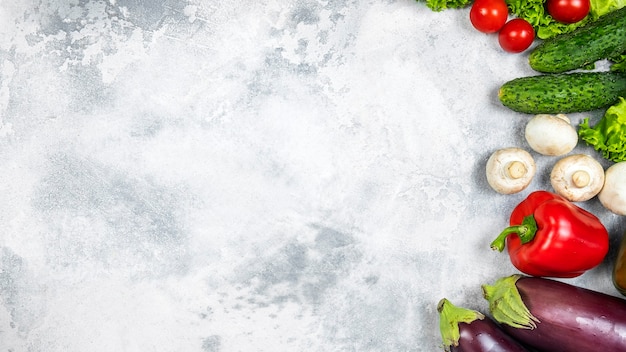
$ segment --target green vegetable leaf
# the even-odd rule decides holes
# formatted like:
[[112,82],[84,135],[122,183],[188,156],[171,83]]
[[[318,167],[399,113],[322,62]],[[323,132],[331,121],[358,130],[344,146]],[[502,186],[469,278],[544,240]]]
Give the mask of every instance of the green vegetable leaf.
[[626,161],[626,100],[621,96],[619,102],[609,108],[599,122],[593,128],[589,124],[589,119],[585,118],[579,127],[578,133],[582,140],[589,145],[593,146],[595,150],[600,152],[604,158],[615,162]]
[[432,10],[436,12],[442,11],[448,9],[454,9],[463,8],[469,5],[473,0],[416,0],[419,1],[424,1],[427,7]]
[[603,15],[607,13],[618,9],[626,5],[626,0],[590,0],[590,6],[591,4],[590,12],[593,17],[596,18]]

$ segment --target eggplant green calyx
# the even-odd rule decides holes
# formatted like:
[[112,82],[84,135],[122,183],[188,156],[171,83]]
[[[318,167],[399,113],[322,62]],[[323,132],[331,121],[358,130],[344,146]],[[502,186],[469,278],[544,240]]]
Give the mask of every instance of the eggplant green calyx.
[[484,315],[480,312],[460,307],[454,306],[450,301],[444,298],[439,301],[437,308],[438,313],[439,311],[440,321],[440,330],[446,351],[451,346],[458,346],[459,344],[460,334],[459,323],[466,323],[468,324],[476,320],[480,320],[484,319]]
[[537,223],[533,215],[527,215],[523,220],[521,225],[515,225],[508,227],[502,231],[499,235],[490,245],[493,250],[497,250],[500,252],[504,251],[506,237],[511,234],[517,234],[520,239],[522,244],[525,244],[533,240],[535,236],[538,229]]
[[523,275],[513,275],[497,280],[494,285],[482,285],[483,295],[485,299],[489,302],[489,308],[492,315],[495,320],[502,324],[506,324],[515,328],[534,329],[539,321],[529,310],[523,301],[517,288],[516,283]]

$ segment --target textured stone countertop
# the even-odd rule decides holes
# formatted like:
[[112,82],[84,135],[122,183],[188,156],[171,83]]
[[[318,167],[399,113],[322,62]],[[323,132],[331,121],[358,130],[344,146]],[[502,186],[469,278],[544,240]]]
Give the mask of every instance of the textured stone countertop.
[[[81,352],[380,351],[442,351],[436,304],[444,296],[457,305],[486,312],[480,285],[517,272],[505,254],[491,251],[488,244],[508,223],[509,211],[532,190],[550,189],[549,172],[557,158],[534,154],[539,173],[527,189],[515,195],[499,195],[487,185],[484,173],[486,160],[495,149],[512,146],[528,148],[522,133],[529,115],[514,113],[499,104],[496,91],[504,81],[534,73],[527,64],[527,54],[503,54],[494,35],[480,34],[470,26],[467,9],[435,13],[414,0],[315,0],[209,1],[195,0],[0,1],[0,317],[0,350],[5,351]],[[609,278],[617,245],[626,226],[624,219],[610,213],[594,199],[581,205],[600,217],[611,233],[611,250],[604,264],[569,282],[618,296]],[[574,124],[597,113],[570,115]],[[581,144],[574,152],[598,154]]]

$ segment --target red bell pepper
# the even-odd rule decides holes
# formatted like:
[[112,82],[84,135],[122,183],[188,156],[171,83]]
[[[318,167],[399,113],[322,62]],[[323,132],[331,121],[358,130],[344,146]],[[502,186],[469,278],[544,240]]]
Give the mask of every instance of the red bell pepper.
[[579,276],[586,271],[595,267],[603,261],[609,249],[609,240],[608,231],[596,216],[558,195],[545,191],[535,191],[513,209],[510,218],[510,227],[506,228],[491,244],[492,249],[502,252],[506,244],[512,264],[523,273],[534,276],[565,278],[571,278]]

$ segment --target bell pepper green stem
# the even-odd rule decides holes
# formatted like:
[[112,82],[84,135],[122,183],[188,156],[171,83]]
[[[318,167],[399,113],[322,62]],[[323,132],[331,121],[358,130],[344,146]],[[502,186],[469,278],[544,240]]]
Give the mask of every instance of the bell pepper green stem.
[[535,236],[538,229],[537,223],[533,215],[527,215],[523,220],[521,225],[515,225],[505,228],[499,235],[490,245],[493,250],[503,251],[505,247],[505,242],[508,235],[513,234],[517,234],[520,239],[522,244],[525,244],[533,240]]

